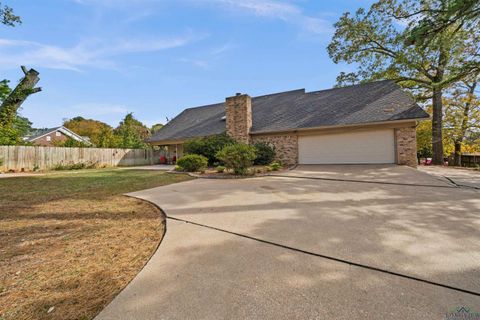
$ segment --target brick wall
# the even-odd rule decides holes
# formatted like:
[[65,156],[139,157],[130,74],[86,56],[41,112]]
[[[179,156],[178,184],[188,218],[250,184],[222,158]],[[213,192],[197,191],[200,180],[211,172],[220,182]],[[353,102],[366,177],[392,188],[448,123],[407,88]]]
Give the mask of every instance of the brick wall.
[[[53,146],[57,143],[64,142],[69,138],[60,132],[60,137],[55,134],[60,131],[55,131],[37,139],[32,142],[34,145],[41,146]],[[47,140],[47,137],[50,137],[50,141]]]
[[227,134],[236,140],[243,143],[250,143],[250,130],[252,126],[252,108],[251,97],[247,95],[235,95],[237,96],[226,98],[226,128]]
[[414,167],[418,166],[417,165],[417,158],[416,135],[416,127],[406,127],[404,128],[396,128],[395,131],[396,155],[397,160],[397,164],[402,165],[406,165]]
[[280,160],[283,164],[288,165],[294,165],[298,163],[298,137],[295,135],[268,135],[260,136],[254,135],[256,136],[252,136],[252,143],[265,142],[270,144],[274,146],[276,153],[276,160]]

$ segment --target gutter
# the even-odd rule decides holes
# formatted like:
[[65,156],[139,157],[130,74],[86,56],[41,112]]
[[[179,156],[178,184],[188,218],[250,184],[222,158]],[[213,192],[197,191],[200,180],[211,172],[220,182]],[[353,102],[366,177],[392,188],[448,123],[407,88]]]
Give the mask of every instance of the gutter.
[[341,128],[364,127],[387,124],[399,124],[411,122],[421,120],[426,120],[430,118],[418,118],[402,120],[383,121],[379,122],[375,122],[361,123],[341,125],[333,125],[313,127],[304,128],[288,129],[281,130],[259,131],[255,131],[249,133],[252,135],[273,134],[284,133],[290,133],[303,132],[317,130],[324,130]]

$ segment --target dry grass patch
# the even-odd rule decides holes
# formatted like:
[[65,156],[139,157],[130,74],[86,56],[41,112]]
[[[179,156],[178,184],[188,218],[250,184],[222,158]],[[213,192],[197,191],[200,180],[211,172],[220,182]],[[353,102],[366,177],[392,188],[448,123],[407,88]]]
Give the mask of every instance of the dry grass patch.
[[136,275],[157,247],[164,232],[164,221],[158,209],[151,204],[121,195],[123,193],[187,180],[191,178],[184,175],[172,175],[157,171],[119,170],[112,169],[48,174],[44,176],[0,179],[0,257],[0,319],[92,319]]

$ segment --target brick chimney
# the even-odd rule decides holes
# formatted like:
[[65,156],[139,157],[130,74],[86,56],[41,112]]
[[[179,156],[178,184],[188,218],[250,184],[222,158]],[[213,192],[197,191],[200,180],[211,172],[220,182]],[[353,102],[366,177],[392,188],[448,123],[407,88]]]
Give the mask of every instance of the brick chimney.
[[226,124],[227,134],[239,142],[246,143],[248,144],[250,141],[250,130],[252,126],[252,106],[251,99],[250,95],[237,93],[236,96],[226,98]]

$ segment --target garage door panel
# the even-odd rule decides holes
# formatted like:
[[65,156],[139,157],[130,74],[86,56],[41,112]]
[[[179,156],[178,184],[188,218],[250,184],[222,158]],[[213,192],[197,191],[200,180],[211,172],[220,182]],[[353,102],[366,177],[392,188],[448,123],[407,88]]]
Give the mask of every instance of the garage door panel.
[[370,164],[395,163],[394,146],[394,133],[393,129],[386,129],[384,130],[349,132],[349,133],[302,136],[299,137],[299,164]]

